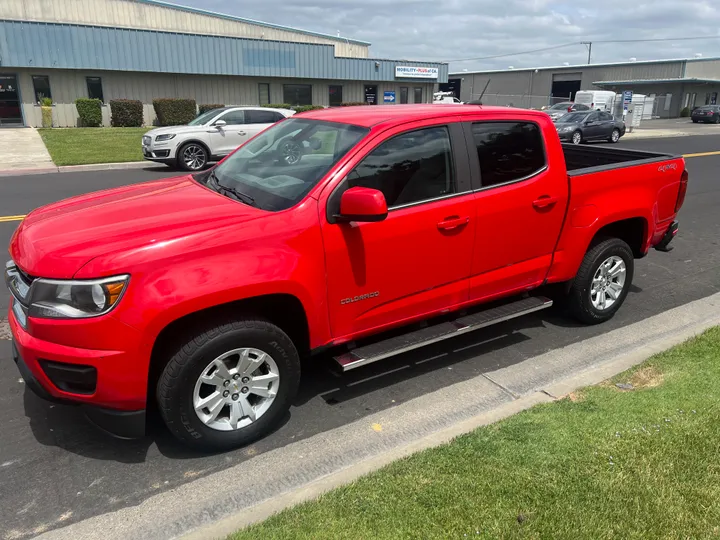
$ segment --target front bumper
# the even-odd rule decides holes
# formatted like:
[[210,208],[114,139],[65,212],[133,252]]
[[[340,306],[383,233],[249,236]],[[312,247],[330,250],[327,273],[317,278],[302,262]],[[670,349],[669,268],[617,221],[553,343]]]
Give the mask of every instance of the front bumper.
[[[105,431],[121,438],[135,438],[144,435],[148,364],[141,359],[138,352],[140,337],[137,331],[107,316],[77,321],[28,319],[28,331],[20,325],[12,309],[12,297],[8,320],[13,338],[13,358],[28,387],[41,398],[52,401],[81,405],[89,419]],[[85,347],[93,347],[103,343],[121,350],[101,350],[93,348],[81,348],[64,343],[81,344]],[[116,347],[124,342],[125,347]]]

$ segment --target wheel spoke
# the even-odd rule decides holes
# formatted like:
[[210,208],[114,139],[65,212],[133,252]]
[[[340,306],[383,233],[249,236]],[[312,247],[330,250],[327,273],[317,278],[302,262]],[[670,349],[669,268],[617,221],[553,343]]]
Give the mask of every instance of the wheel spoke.
[[240,374],[244,376],[249,376],[262,365],[265,360],[265,354],[257,350],[257,358],[250,358],[250,350],[244,350],[240,356],[240,360],[238,364],[237,371]]
[[624,267],[624,263],[620,260],[615,262],[608,271],[608,275],[613,278],[617,277],[623,273],[624,273],[625,269]]
[[256,419],[256,415],[255,411],[253,407],[249,402],[246,397],[240,397],[239,401],[237,402],[240,406],[242,410],[243,417],[248,417],[253,423]]
[[216,359],[213,363],[217,370],[213,374],[214,376],[218,376],[224,380],[231,380],[231,375],[227,367],[224,362],[220,359]]
[[230,406],[230,412],[229,421],[232,429],[237,429],[238,425],[241,420],[243,416],[243,408],[240,402],[233,402]]
[[607,297],[606,292],[601,290],[598,295],[598,301],[600,309],[605,309],[606,307]]
[[[195,406],[196,411],[197,411],[204,415],[205,421],[207,423],[215,420],[222,409],[225,401],[221,393],[215,391],[214,393],[198,402]],[[209,414],[204,413],[204,408],[208,408]]]
[[608,286],[608,292],[611,296],[612,299],[615,300],[619,297],[622,292],[623,288],[624,287],[619,284],[614,282],[611,282]]
[[217,370],[211,375],[203,374],[200,378],[205,384],[217,387],[222,387],[226,379],[225,379],[219,375]]
[[273,373],[269,373],[259,376],[253,377],[249,387],[249,393],[264,397],[271,397],[275,395],[275,389],[270,387],[272,384],[279,380],[279,375]]

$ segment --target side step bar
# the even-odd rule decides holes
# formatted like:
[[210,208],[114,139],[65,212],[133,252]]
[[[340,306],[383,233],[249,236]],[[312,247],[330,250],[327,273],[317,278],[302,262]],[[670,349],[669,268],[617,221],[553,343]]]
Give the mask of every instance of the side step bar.
[[438,324],[354,349],[334,358],[344,372],[415,349],[419,348],[482,328],[548,308],[554,304],[552,300],[542,297],[528,297],[512,303],[482,311],[447,322],[443,322]]

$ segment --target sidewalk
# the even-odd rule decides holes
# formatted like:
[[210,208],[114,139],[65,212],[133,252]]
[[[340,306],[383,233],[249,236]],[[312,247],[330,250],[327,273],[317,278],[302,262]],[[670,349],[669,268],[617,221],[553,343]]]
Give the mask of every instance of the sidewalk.
[[20,171],[32,169],[42,169],[57,168],[53,162],[37,130],[33,128],[2,128],[0,132],[0,148],[2,148],[2,154],[0,158],[0,172],[11,171]]
[[720,135],[720,125],[693,123],[689,118],[676,118],[672,119],[660,119],[646,120],[642,121],[640,127],[634,129],[631,133],[629,130],[623,138],[624,139],[658,138],[688,136],[715,135]]

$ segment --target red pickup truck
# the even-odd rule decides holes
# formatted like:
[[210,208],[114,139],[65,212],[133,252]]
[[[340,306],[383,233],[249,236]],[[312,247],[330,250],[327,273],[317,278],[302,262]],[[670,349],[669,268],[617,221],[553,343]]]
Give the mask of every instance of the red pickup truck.
[[334,357],[343,371],[551,306],[535,289],[556,283],[574,316],[588,325],[608,320],[621,307],[632,281],[635,261],[654,248],[666,251],[677,230],[675,219],[684,199],[688,178],[683,158],[597,146],[563,146],[549,117],[541,112],[467,105],[451,107],[417,105],[340,108],[300,114],[272,126],[208,171],[79,196],[35,210],[24,219],[12,238],[5,279],[12,294],[9,316],[15,360],[29,387],[46,398],[81,404],[92,422],[121,438],[144,434],[146,409],[156,405],[171,432],[190,446],[220,449],[238,447],[269,432],[288,411],[299,384],[301,359],[321,354]]

